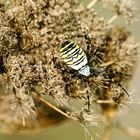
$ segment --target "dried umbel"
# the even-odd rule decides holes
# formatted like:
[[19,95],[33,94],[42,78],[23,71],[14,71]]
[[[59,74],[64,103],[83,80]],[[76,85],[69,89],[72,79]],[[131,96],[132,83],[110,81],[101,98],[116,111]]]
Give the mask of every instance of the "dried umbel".
[[[0,61],[1,83],[3,86],[0,99],[2,104],[6,104],[5,108],[1,107],[0,112],[1,115],[0,120],[5,122],[5,124],[13,124],[11,128],[7,128],[13,131],[36,128],[38,126],[43,127],[47,127],[46,119],[56,123],[66,118],[70,118],[79,121],[86,129],[89,126],[97,125],[95,117],[100,115],[98,122],[102,121],[105,118],[111,124],[118,113],[121,105],[130,100],[130,95],[127,89],[135,67],[137,59],[137,45],[131,33],[125,27],[113,26],[113,22],[116,17],[122,15],[128,23],[132,23],[135,13],[135,9],[131,3],[125,6],[125,1],[116,0],[114,4],[110,0],[106,1],[101,0],[101,4],[106,5],[112,4],[116,12],[117,16],[113,17],[107,22],[92,8],[96,1],[91,2],[87,7],[82,6],[78,3],[71,0],[42,0],[38,1],[34,0],[9,0],[9,3],[3,4],[0,13]],[[49,110],[53,115],[53,111],[57,112],[56,116],[60,115],[60,119],[57,121],[57,117],[51,118],[45,115]],[[52,97],[57,103],[55,106],[51,104],[47,101],[46,96]],[[79,110],[75,108],[77,107],[69,102],[73,99],[81,105]],[[68,108],[67,111],[63,111],[63,109],[59,109],[57,105],[60,105]],[[102,110],[94,109],[94,105],[98,105]],[[83,74],[87,70],[84,66],[88,66],[88,74]],[[18,109],[13,111],[13,106]],[[12,104],[8,101],[12,99]],[[9,115],[10,111],[13,115]],[[77,66],[73,67],[75,63]]]
[[[32,95],[26,94],[25,88],[15,88],[15,86],[13,85],[7,85],[6,81],[0,77],[2,82],[1,85],[0,105],[0,120],[7,125],[3,125],[3,129],[2,131],[7,133],[23,132],[27,132],[30,130],[38,130],[42,128],[47,128],[47,127],[57,123],[61,122],[67,118],[55,109],[53,108],[52,107],[50,103],[46,101],[37,94],[35,93],[30,94]],[[65,113],[65,111],[63,108],[62,109]]]

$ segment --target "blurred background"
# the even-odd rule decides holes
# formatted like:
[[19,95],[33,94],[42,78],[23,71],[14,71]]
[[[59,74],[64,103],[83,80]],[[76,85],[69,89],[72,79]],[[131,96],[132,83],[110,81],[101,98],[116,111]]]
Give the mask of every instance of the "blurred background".
[[[86,140],[85,134],[84,130],[78,122],[68,120],[70,121],[64,121],[64,122],[60,124],[46,129],[38,132],[33,132],[25,134],[16,134],[12,135],[8,134],[7,135],[3,134],[0,134],[0,140],[19,140],[17,139],[24,140],[39,140],[73,140]],[[124,114],[122,109],[122,115],[121,120],[122,124],[126,125],[127,126],[132,126],[137,129],[140,130],[140,104],[129,104],[131,105],[127,107],[127,113],[125,110]],[[132,81],[130,87],[134,92],[133,98],[138,99],[140,99],[140,56],[137,68]],[[132,32],[136,39],[136,40],[140,42],[140,20],[139,22],[140,16],[140,12],[138,11],[137,12],[137,19],[139,20],[131,24],[133,25],[128,26],[128,29]],[[113,130],[112,128],[112,140],[116,140],[120,139],[127,140],[133,140],[135,139],[129,136],[125,133],[120,130],[114,128]],[[103,130],[102,128],[102,124],[95,130],[93,129],[91,133],[92,133],[93,137],[94,140],[101,140],[101,135]],[[98,2],[95,7],[99,13],[103,13],[105,14],[101,16],[104,16],[107,20],[107,18],[111,17],[109,10],[106,10],[98,8]],[[136,2],[137,10],[139,10],[140,10],[140,0],[135,0]],[[91,0],[81,0],[82,3],[85,4],[89,2]],[[124,24],[124,20],[121,20],[116,23],[117,24]],[[99,136],[97,135],[98,133],[99,135]]]

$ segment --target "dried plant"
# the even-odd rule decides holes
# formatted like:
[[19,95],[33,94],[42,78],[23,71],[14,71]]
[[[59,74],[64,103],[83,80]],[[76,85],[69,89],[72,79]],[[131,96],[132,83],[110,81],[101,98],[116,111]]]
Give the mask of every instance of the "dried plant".
[[[120,0],[99,0],[100,4],[108,8],[112,8],[116,14],[107,21],[94,10],[94,6],[97,0],[93,0],[87,7],[83,6],[78,2],[71,0],[8,0],[5,2],[1,2],[0,7],[0,82],[1,86],[0,105],[0,120],[5,124],[4,126],[6,130],[14,132],[31,129],[43,128],[68,118],[79,121],[87,132],[88,136],[92,138],[89,132],[87,131],[89,127],[94,126],[96,127],[98,123],[105,121],[106,127],[104,133],[104,140],[109,140],[111,126],[118,124],[117,126],[128,132],[119,122],[119,118],[115,121],[118,116],[120,108],[131,101],[131,96],[127,90],[135,68],[137,60],[137,47],[138,45],[135,41],[131,32],[126,29],[126,27],[114,26],[114,22],[118,16],[122,16],[129,25],[135,20],[135,7],[132,1]],[[91,64],[93,71],[98,69],[99,74],[95,73],[83,79],[81,75],[78,75],[76,70],[71,69],[64,63],[60,54],[60,45],[67,40],[73,40],[82,47],[88,58],[93,57],[93,60]],[[80,104],[80,108],[78,109],[75,104],[69,102],[74,99]],[[53,104],[49,102],[47,98],[48,96],[52,97],[55,101]],[[100,109],[94,108],[94,105],[98,105]],[[131,135],[140,138],[140,136],[128,133]]]

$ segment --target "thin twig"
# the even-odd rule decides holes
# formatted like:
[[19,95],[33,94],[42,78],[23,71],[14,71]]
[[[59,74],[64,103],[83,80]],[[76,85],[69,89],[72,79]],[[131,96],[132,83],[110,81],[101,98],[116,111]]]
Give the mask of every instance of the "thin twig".
[[112,100],[98,100],[94,102],[98,103],[103,104],[101,103],[106,104],[104,103],[109,104],[114,104],[114,101]]
[[114,64],[116,60],[111,60],[111,61],[104,63],[101,64],[100,67],[106,67],[113,64],[113,62]]
[[104,140],[110,140],[110,138],[112,133],[111,129],[112,131],[112,124],[110,120],[106,125],[104,130],[103,139]]
[[130,99],[129,98],[128,103],[135,104],[140,104],[140,100],[138,99]]
[[91,9],[95,4],[98,0],[93,0],[87,5],[87,9]]
[[109,19],[107,23],[110,25],[111,24],[118,18],[118,15],[115,15],[113,16]]
[[[77,119],[73,117],[68,115],[68,114],[64,112],[57,107],[52,104],[46,100],[44,99],[40,96],[38,96],[39,99],[45,103],[50,107],[64,116],[71,119],[75,120]],[[33,93],[33,95],[36,95],[36,93]]]
[[120,123],[117,123],[117,127],[120,131],[121,130],[134,138],[138,139],[139,140],[140,140],[140,131],[132,127],[128,127],[124,126]]

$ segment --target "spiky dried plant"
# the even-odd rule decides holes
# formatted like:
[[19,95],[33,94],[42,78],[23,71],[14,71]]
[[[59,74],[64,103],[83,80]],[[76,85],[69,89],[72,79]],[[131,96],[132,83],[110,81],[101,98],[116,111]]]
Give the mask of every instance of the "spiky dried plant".
[[[124,27],[118,26],[114,26],[114,20],[121,15],[129,25],[135,18],[135,8],[131,0],[128,1],[124,0],[99,0],[103,6],[113,9],[116,13],[107,23],[93,8],[97,0],[93,0],[87,7],[81,5],[77,2],[72,0],[17,0],[9,0],[0,4],[0,76],[1,90],[0,101],[0,120],[6,124],[5,127],[12,132],[29,129],[34,129],[42,127],[46,127],[50,124],[56,123],[65,119],[66,118],[70,118],[78,121],[87,129],[92,126],[96,126],[98,122],[106,120],[107,126],[105,130],[104,139],[109,140],[109,129],[112,124],[118,115],[120,107],[131,100],[128,91],[128,96],[124,91],[127,89],[135,68],[137,59],[137,45],[130,31],[129,31]],[[73,40],[79,44],[84,50],[87,56],[92,56],[93,60],[91,65],[92,69],[99,69],[99,74],[94,74],[84,79],[77,75],[77,71],[70,69],[62,60],[59,49],[62,43],[67,40]],[[70,104],[71,99],[73,99],[80,104],[80,109],[77,109],[75,104]],[[48,96],[52,97],[57,103],[57,104],[48,102],[47,98]],[[102,110],[95,109],[93,105],[98,105]],[[59,109],[58,104],[62,106],[63,107]],[[95,50],[98,50],[95,55]]]

